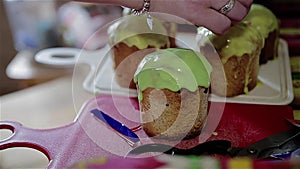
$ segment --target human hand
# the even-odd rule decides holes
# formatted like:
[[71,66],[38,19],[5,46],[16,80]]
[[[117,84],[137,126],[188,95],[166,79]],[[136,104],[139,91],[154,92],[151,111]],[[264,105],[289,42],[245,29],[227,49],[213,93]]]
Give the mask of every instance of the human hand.
[[170,14],[175,15],[184,19],[198,26],[203,26],[217,34],[221,34],[225,32],[233,25],[238,22],[239,22],[246,16],[253,1],[254,0],[235,0],[234,3],[233,8],[226,13],[219,12],[221,8],[230,2],[230,0],[151,0],[150,11],[161,12]]
[[[221,34],[225,32],[233,25],[238,22],[242,20],[247,14],[253,1],[254,0],[151,0],[149,12],[157,12],[170,14],[183,19],[195,25],[199,26],[203,26],[217,34]],[[78,1],[88,2],[105,3],[116,4],[135,9],[139,9],[142,8],[144,0],[75,0]],[[233,1],[233,8],[226,13],[223,13],[219,10],[231,1]]]

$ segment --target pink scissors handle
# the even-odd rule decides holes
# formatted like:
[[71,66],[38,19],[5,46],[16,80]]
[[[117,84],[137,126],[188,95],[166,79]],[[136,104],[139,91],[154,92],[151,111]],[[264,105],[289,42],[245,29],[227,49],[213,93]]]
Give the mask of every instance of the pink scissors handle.
[[21,124],[17,122],[5,121],[0,121],[0,129],[7,129],[13,132],[11,136],[1,141],[0,142],[0,150],[16,147],[23,147],[32,148],[37,150],[45,154],[49,160],[48,169],[57,168],[63,168],[81,160],[102,155],[109,156],[113,156],[108,152],[104,151],[103,149],[93,142],[90,139],[85,133],[80,124],[76,122],[70,124],[59,128],[49,129],[32,129],[25,127]]
[[[96,108],[98,108],[106,112],[111,116],[123,122],[131,128],[137,126],[138,123],[123,117],[131,117],[138,120],[139,114],[129,103],[133,100],[126,98],[126,99],[117,97],[113,99],[111,96],[103,96],[98,98],[89,100],[83,107],[77,118],[70,124],[61,127],[50,129],[32,129],[24,126],[18,122],[4,121],[0,121],[0,129],[7,129],[12,131],[12,136],[0,141],[0,150],[16,147],[26,147],[38,150],[46,155],[50,162],[47,168],[64,168],[73,164],[79,161],[101,156],[109,157],[125,155],[128,151],[132,149],[124,140],[101,123],[89,112]],[[114,106],[121,106],[124,113],[131,112],[135,112],[125,115],[121,115],[119,110]],[[111,147],[111,141],[114,140],[114,144]]]
[[1,141],[0,142],[0,150],[1,150],[14,147],[27,147],[37,149],[43,152],[48,158],[49,160],[49,154],[48,154],[46,149],[41,146],[43,144],[40,144],[41,140],[40,141],[41,136],[40,138],[35,137],[40,133],[35,130],[24,127],[23,125],[17,122],[7,121],[1,121],[0,124],[0,129],[7,129],[11,131],[12,133],[12,135],[8,138]]

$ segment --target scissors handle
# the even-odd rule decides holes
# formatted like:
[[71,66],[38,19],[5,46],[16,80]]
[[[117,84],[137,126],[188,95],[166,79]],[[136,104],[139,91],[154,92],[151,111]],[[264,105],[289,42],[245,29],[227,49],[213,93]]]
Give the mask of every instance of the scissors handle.
[[74,127],[75,127],[73,122],[69,125],[60,128],[48,129],[34,129],[28,128],[24,126],[20,123],[11,121],[0,121],[0,130],[2,129],[6,129],[11,131],[12,133],[9,137],[0,141],[0,150],[3,150],[9,148],[19,147],[23,147],[32,148],[40,151],[44,154],[46,155],[49,160],[53,159],[57,153],[52,150],[56,150],[58,145],[60,145],[58,136],[65,135],[66,135],[71,132]]
[[19,147],[26,147],[35,149],[40,151],[46,155],[48,159],[50,159],[50,155],[48,150],[46,144],[55,140],[51,139],[50,140],[51,134],[47,136],[43,136],[43,131],[41,130],[32,129],[24,127],[23,125],[17,122],[7,121],[1,121],[0,124],[0,129],[7,129],[11,131],[12,135],[9,137],[5,139],[0,141],[0,150],[3,150],[8,148]]
[[[72,123],[68,125],[62,127],[50,129],[34,129],[28,128],[17,122],[7,121],[0,121],[0,129],[7,129],[12,131],[12,135],[5,139],[0,141],[0,150],[17,147],[25,147],[34,149],[39,151],[46,155],[49,161],[49,164],[46,169],[64,168],[64,167],[73,163],[78,160],[82,160],[85,156],[92,156],[97,153],[89,151],[94,150],[100,153],[100,155],[104,151],[95,144],[87,144],[87,146],[69,149],[69,145],[65,143],[72,143],[72,141],[78,143],[79,145],[83,145],[87,143],[88,137],[84,133],[86,132],[81,129],[80,123]],[[81,155],[82,151],[81,148],[86,150],[89,152]],[[82,138],[76,141],[76,136],[80,136]],[[75,157],[71,159],[69,158],[75,156]]]

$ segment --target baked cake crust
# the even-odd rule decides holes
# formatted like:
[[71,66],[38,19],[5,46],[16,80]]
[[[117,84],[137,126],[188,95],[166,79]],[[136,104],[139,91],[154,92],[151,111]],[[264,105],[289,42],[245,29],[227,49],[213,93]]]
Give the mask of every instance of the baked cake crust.
[[143,49],[139,49],[135,46],[129,47],[124,43],[121,42],[113,46],[112,49],[113,54],[112,55],[114,62],[115,78],[117,82],[121,87],[125,88],[136,89],[136,85],[133,80],[134,74],[140,62],[144,57],[146,55],[155,51],[156,49],[150,46],[147,47],[149,48]]
[[155,137],[167,139],[171,140],[186,139],[192,138],[198,136],[201,132],[206,120],[207,115],[208,99],[208,88],[199,87],[194,93],[186,89],[183,89],[177,92],[174,92],[168,89],[162,89],[148,88],[142,91],[143,98],[140,102],[141,116],[142,123],[143,128],[147,135],[151,137]]

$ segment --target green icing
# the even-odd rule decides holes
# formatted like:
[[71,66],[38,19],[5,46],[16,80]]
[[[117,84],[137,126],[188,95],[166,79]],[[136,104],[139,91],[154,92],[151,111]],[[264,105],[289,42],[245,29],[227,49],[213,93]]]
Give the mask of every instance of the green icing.
[[[212,44],[220,54],[222,62],[225,63],[229,57],[233,56],[237,56],[240,57],[247,53],[249,54],[257,50],[257,46],[260,45],[260,47],[262,47],[264,43],[264,41],[261,35],[251,26],[247,25],[247,24],[242,22],[232,27],[224,34],[219,36],[214,34],[210,31],[207,35],[208,39],[210,40]],[[197,32],[206,32],[202,29],[207,30],[207,29],[203,27],[199,27]]]
[[253,26],[262,34],[263,38],[267,38],[269,33],[279,28],[279,25],[278,20],[271,10],[270,10],[264,6],[259,4],[252,4],[252,5],[248,14],[243,21],[250,22],[252,26]]
[[[211,66],[204,56],[199,53],[189,49],[169,48],[167,49],[159,50],[150,54],[146,55],[139,65],[135,73],[134,80],[138,84],[140,92],[149,87],[160,89],[168,89],[172,91],[178,91],[182,88],[185,88],[191,91],[196,91],[199,85],[200,86],[208,88],[210,84],[210,74],[212,70]],[[141,99],[140,95],[138,99]]]
[[169,47],[170,45],[169,39],[167,35],[167,31],[162,22],[162,21],[152,17],[153,21],[153,29],[151,30],[148,25],[147,22],[147,16],[145,15],[137,16],[133,15],[129,15],[123,17],[119,20],[110,26],[108,30],[109,40],[111,44],[116,44],[120,42],[122,42],[126,44],[126,45],[130,47],[135,46],[140,49],[144,49],[150,46],[157,48],[160,48],[164,46]]

